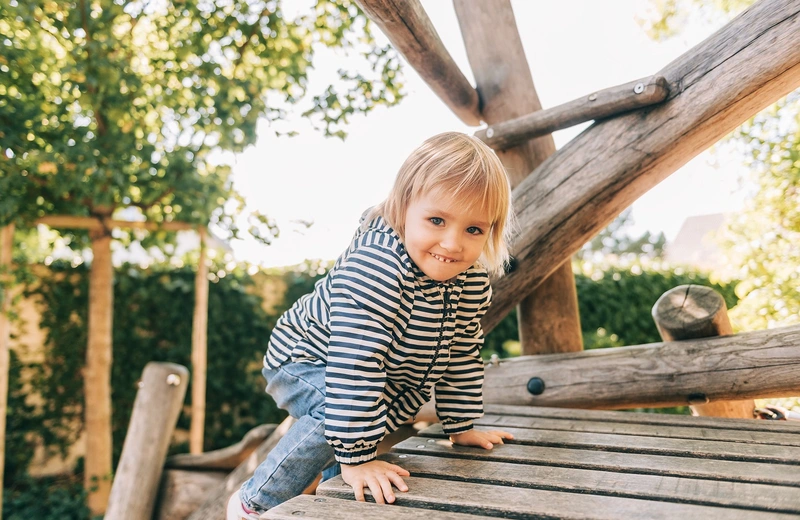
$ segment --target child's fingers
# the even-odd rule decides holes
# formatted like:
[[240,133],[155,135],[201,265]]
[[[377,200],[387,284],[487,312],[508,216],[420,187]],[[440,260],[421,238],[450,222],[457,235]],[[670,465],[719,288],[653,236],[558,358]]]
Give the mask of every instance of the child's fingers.
[[365,500],[363,488],[364,483],[362,482],[353,487],[352,485],[353,488],[356,501],[365,502]]
[[392,485],[389,479],[385,475],[378,478],[379,485],[380,484],[383,496],[387,503],[393,503],[395,500],[394,494],[392,490]]
[[391,471],[401,476],[410,476],[410,473],[406,470],[396,465],[390,464],[388,468]]
[[396,473],[391,472],[386,475],[391,481],[399,490],[405,492],[409,490],[403,479]]
[[376,503],[381,504],[385,503],[382,489],[380,484],[376,478],[372,477],[367,479],[367,484],[371,492],[372,496]]

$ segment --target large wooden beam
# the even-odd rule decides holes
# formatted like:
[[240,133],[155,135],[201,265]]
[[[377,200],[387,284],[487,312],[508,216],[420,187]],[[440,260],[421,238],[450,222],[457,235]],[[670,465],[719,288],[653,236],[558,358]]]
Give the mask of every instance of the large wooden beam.
[[494,282],[495,296],[493,304],[483,321],[484,330],[490,330],[518,303],[586,242],[640,196],[757,112],[800,86],[800,2],[789,0],[761,0],[713,35],[659,72],[668,82],[670,93],[665,103],[593,125],[552,156],[515,189],[515,206],[522,231],[514,242],[513,251],[519,263],[516,270]]
[[800,394],[800,326],[788,327],[729,336],[587,351],[576,353],[521,357],[503,361],[486,369],[485,399],[486,403],[598,409],[612,409],[677,406],[697,402],[776,397]]
[[446,49],[429,18],[418,0],[356,0],[356,2],[372,21],[380,27],[394,46],[432,89],[464,123],[474,126],[480,125],[480,116],[478,94],[460,70]]
[[598,91],[558,106],[524,115],[515,119],[492,125],[475,133],[477,137],[492,147],[499,150],[510,148],[530,139],[585,122],[614,116],[663,101],[668,96],[668,87],[663,77],[653,76]]
[[[484,0],[479,2],[463,0],[456,0],[454,4],[470,63],[481,98],[482,119],[492,126],[524,115],[540,111],[542,107],[537,94],[509,0]],[[562,265],[525,300],[519,301],[518,325],[523,354],[567,352],[583,350],[574,277],[569,259],[562,259]],[[556,150],[552,136],[546,135],[497,152],[507,170],[513,187],[518,185]],[[530,182],[538,182],[538,173],[530,175]]]

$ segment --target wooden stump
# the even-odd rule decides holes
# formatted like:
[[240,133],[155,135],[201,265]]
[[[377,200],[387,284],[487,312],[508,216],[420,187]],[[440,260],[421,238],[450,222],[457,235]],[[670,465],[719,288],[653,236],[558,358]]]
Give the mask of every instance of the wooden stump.
[[[663,341],[673,341],[731,335],[733,333],[725,302],[721,295],[711,288],[697,285],[682,285],[668,291],[659,298],[652,310],[652,314]],[[699,391],[694,398],[690,398],[689,402],[694,415],[742,418],[753,418],[754,403],[753,399],[731,401],[709,402],[704,393]]]
[[118,520],[151,520],[164,464],[170,442],[187,389],[188,371],[185,367],[176,364],[150,362],[144,368],[140,390],[137,394],[131,419],[109,498],[106,518]]

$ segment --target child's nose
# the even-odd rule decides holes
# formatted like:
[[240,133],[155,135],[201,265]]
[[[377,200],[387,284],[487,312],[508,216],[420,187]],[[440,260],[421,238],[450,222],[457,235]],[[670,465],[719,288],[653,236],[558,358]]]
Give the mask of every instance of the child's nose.
[[462,246],[459,237],[452,234],[446,234],[443,238],[440,244],[442,248],[448,251],[457,253],[462,251]]

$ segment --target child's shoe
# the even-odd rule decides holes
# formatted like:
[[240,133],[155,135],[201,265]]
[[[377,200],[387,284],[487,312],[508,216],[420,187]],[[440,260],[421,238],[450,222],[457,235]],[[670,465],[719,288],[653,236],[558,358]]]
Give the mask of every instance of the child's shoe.
[[259,514],[254,511],[250,511],[242,504],[239,493],[237,489],[231,496],[228,502],[226,516],[226,520],[259,520]]

